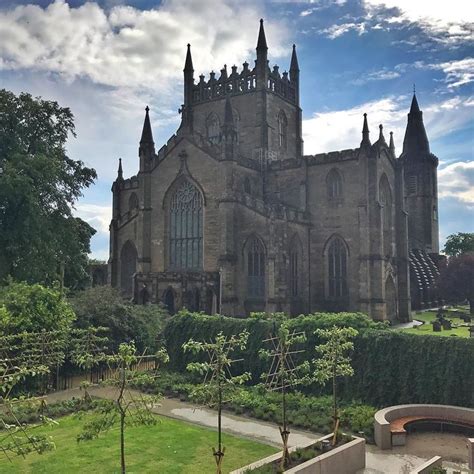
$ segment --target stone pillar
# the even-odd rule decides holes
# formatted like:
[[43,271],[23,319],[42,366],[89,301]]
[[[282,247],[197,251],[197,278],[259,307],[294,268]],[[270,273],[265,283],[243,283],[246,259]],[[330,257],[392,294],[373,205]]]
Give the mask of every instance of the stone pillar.
[[467,439],[468,453],[468,468],[474,470],[474,438],[469,438]]

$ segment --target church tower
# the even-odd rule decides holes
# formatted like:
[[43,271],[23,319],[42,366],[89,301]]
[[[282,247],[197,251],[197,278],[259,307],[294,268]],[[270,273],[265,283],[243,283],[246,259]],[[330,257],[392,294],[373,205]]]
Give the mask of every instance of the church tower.
[[403,151],[400,157],[402,161],[404,174],[406,207],[409,215],[408,221],[409,250],[422,250],[430,254],[439,252],[437,177],[438,158],[430,152],[430,148],[423,121],[423,116],[414,93],[411,105],[403,145]]

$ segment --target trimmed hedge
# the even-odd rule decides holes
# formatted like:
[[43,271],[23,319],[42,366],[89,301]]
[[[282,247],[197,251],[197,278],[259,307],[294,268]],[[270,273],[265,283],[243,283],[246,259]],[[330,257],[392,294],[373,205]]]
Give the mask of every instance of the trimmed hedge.
[[[375,323],[363,314],[342,313],[338,314],[318,314],[290,319],[291,328],[306,331],[307,339],[302,357],[310,359],[316,357],[314,347],[319,343],[314,329],[330,327],[334,325],[355,327],[360,332],[354,341],[355,345],[353,357],[354,376],[340,382],[339,394],[347,400],[356,399],[375,406],[385,406],[407,403],[438,403],[474,407],[474,339],[411,335],[388,329],[382,323]],[[253,318],[242,319],[196,314],[180,314],[169,321],[164,332],[165,342],[170,358],[169,368],[174,371],[185,372],[187,363],[195,360],[196,356],[182,353],[182,344],[192,338],[196,340],[209,340],[220,331],[228,335],[235,334],[247,329],[250,334],[247,349],[241,354],[236,353],[234,357],[245,359],[234,366],[235,374],[250,369],[253,383],[260,382],[260,374],[266,370],[266,363],[257,356],[262,342],[272,331],[273,321]],[[318,395],[325,393],[325,389],[315,385],[303,391]]]

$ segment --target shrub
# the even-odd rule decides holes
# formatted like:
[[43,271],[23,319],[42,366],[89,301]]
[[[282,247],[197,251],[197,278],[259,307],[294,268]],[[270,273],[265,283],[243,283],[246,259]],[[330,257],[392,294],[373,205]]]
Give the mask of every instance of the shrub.
[[39,284],[31,284],[10,281],[6,286],[0,289],[0,334],[11,334],[22,332],[57,331],[65,331],[69,329],[75,317],[73,309],[67,301],[62,298],[59,291],[53,288],[47,288]]
[[134,340],[138,350],[142,351],[147,347],[149,352],[154,352],[158,347],[158,338],[168,316],[164,308],[159,305],[135,305],[123,299],[118,290],[107,286],[98,286],[77,293],[69,299],[77,315],[76,327],[85,328],[89,326],[106,327],[110,330],[108,336],[114,348],[118,348],[120,343]]
[[[388,329],[384,324],[375,322],[366,316],[358,313],[343,313],[339,314],[317,314],[289,319],[290,330],[306,331],[307,341],[302,348],[306,351],[295,358],[295,364],[303,358],[310,359],[314,357],[314,347],[319,344],[318,336],[314,334],[315,329],[329,327],[333,325],[354,327],[360,332],[354,340],[354,351],[352,355],[353,377],[338,381],[340,395],[347,400],[357,399],[374,406],[385,406],[408,403],[432,403],[474,406],[474,340],[462,338],[442,338],[434,336],[418,336]],[[191,337],[197,340],[207,340],[222,330],[226,335],[235,334],[247,329],[250,335],[245,353],[235,355],[244,360],[233,367],[234,372],[251,371],[253,384],[260,382],[260,375],[268,369],[265,362],[257,356],[263,341],[272,331],[273,321],[262,318],[239,319],[198,314],[181,313],[170,320],[164,331],[165,342],[170,359],[169,369],[183,373],[190,357],[183,353],[181,346]],[[324,394],[326,390],[314,385],[304,389],[304,393],[314,395]]]

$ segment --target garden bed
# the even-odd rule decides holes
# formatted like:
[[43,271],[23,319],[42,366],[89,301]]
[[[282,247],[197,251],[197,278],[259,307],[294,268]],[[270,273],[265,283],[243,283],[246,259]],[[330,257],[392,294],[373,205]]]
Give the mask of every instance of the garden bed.
[[290,465],[284,470],[281,469],[281,452],[270,456],[231,472],[231,474],[276,474],[280,473],[295,474],[325,473],[352,474],[365,467],[365,440],[354,436],[348,437],[343,437],[341,441],[335,447],[331,447],[326,451],[322,446],[334,436],[329,434],[317,440],[302,446],[296,446],[289,449],[290,457]]

